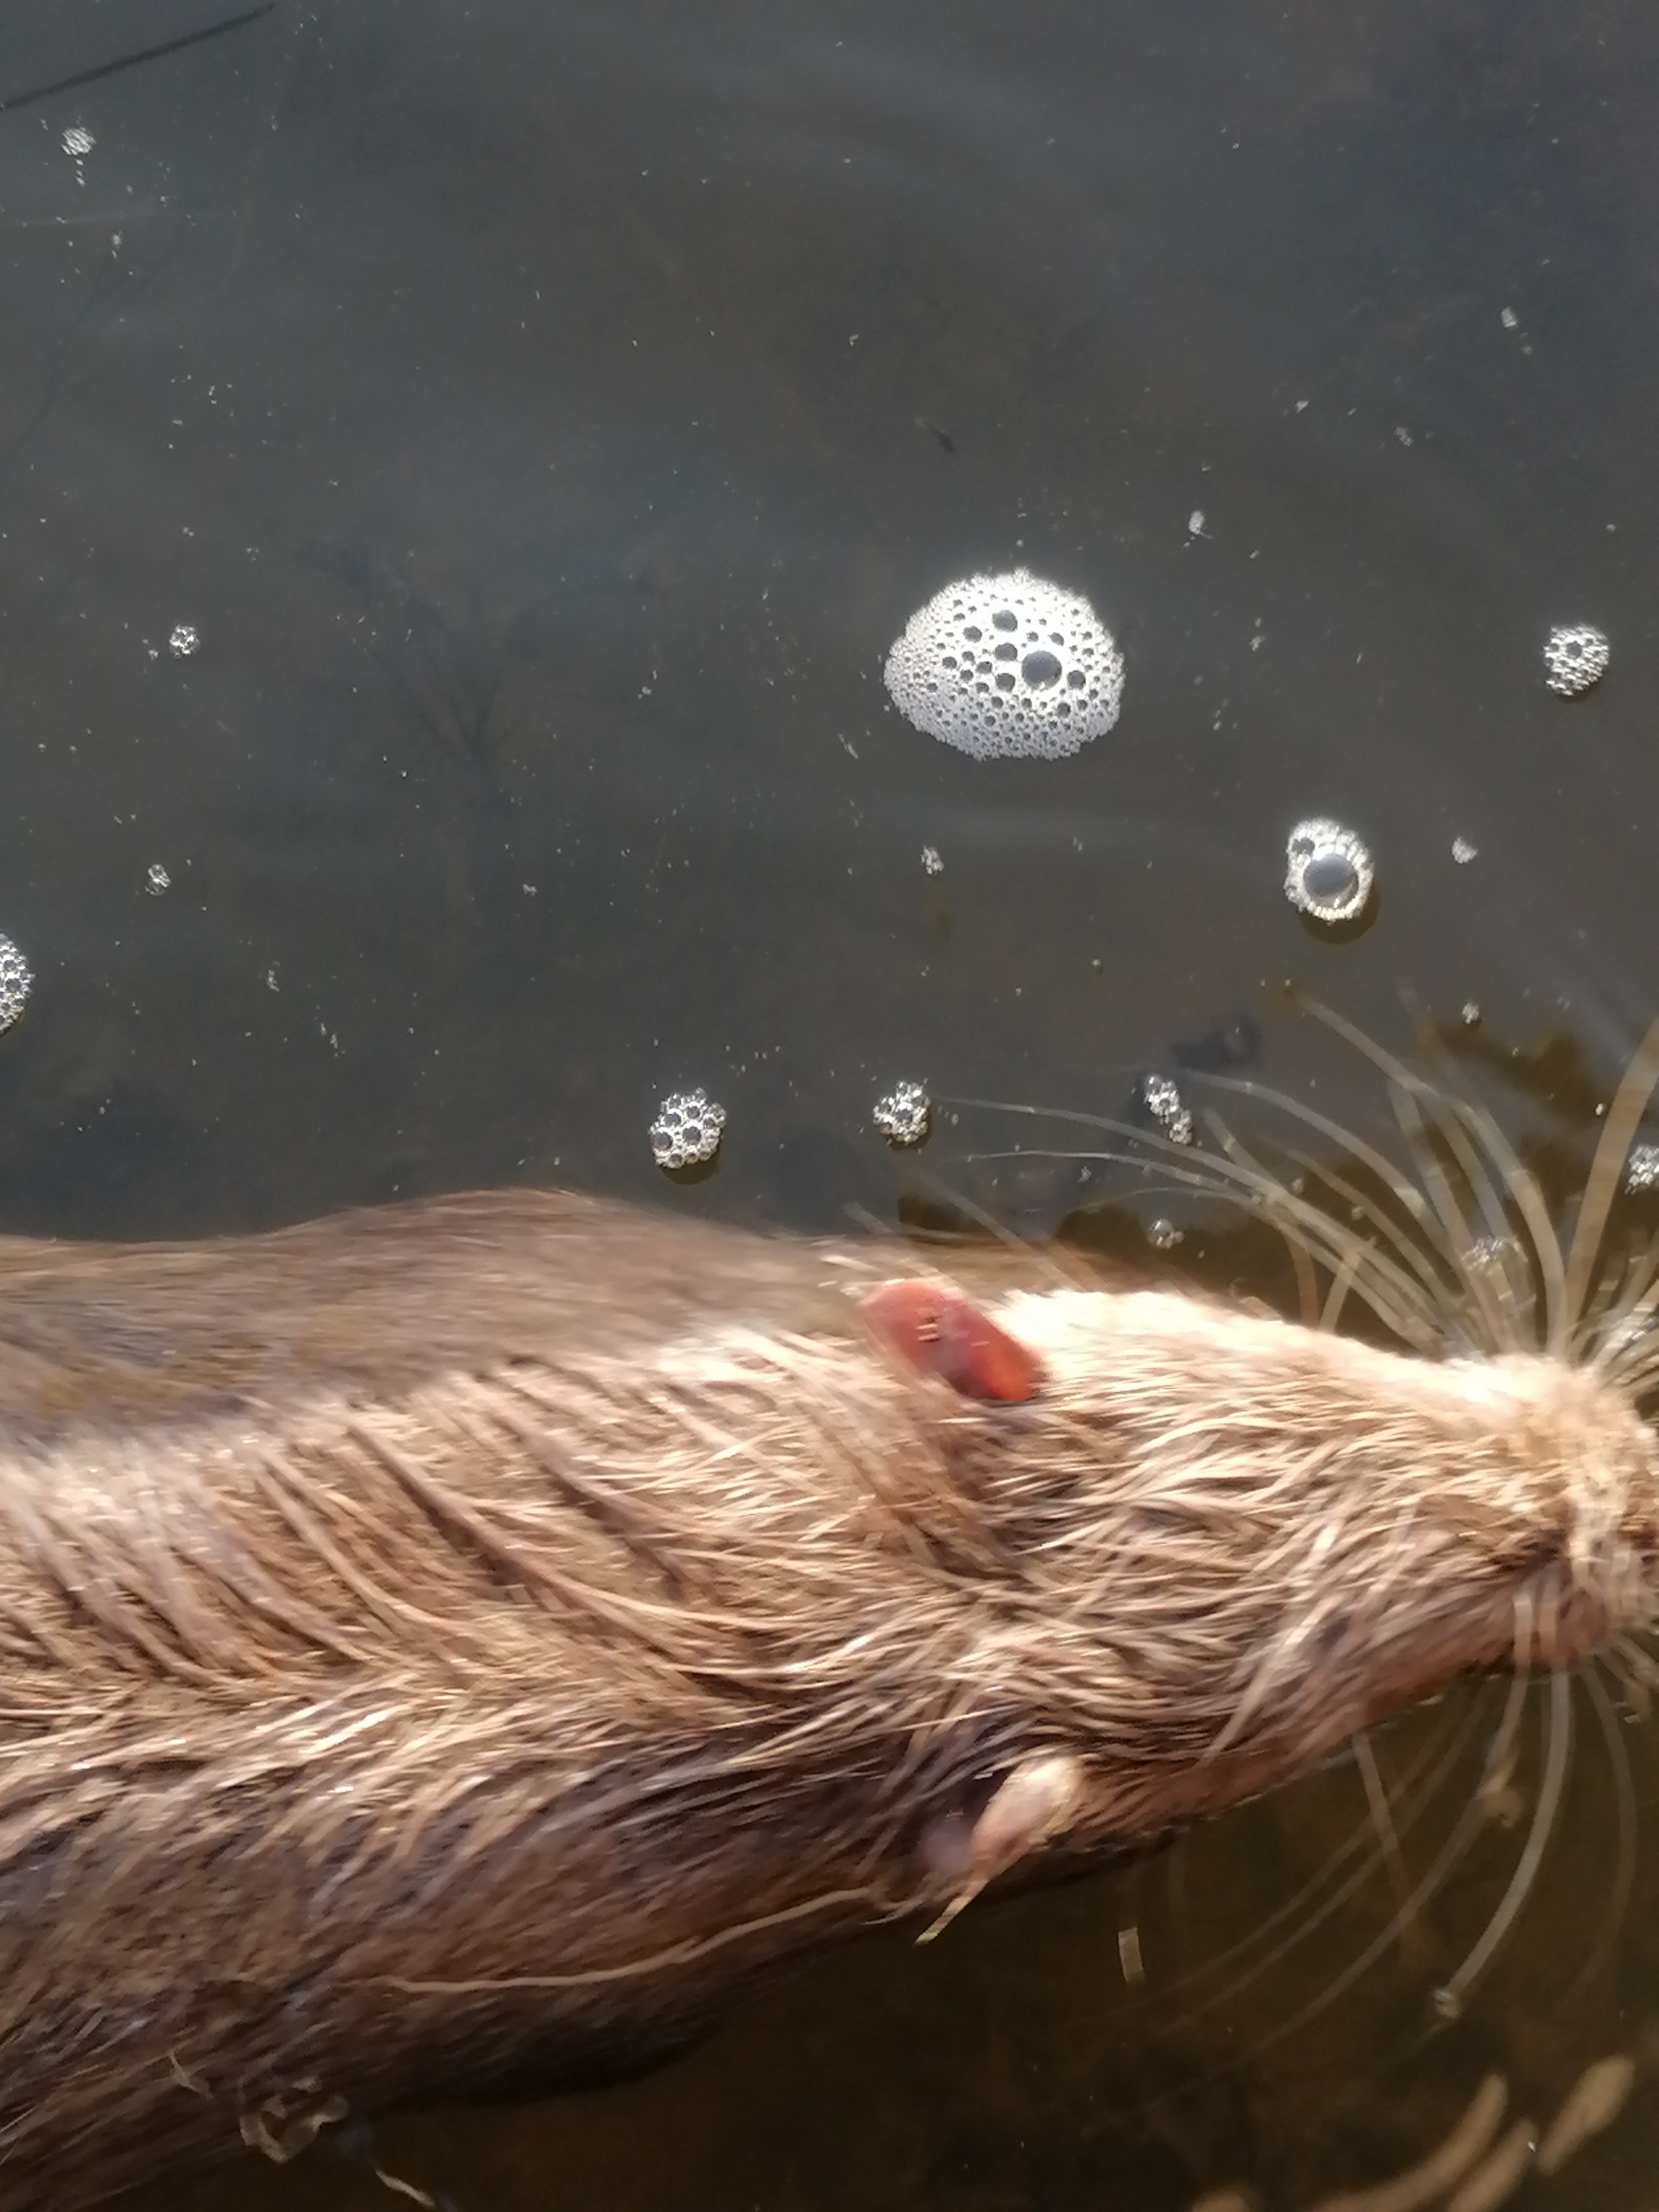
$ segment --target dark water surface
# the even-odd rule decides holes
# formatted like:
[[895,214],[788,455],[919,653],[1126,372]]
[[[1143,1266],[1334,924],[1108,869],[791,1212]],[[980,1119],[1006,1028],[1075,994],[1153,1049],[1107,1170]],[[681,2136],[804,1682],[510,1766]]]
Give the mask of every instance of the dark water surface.
[[[1121,1111],[1137,1069],[1218,1056],[1373,1120],[1379,1093],[1278,1009],[1287,975],[1397,1039],[1400,985],[1539,1057],[1529,1115],[1577,1141],[1659,994],[1650,927],[1658,781],[1658,18],[1625,0],[1354,0],[1355,5],[885,0],[7,0],[0,33],[0,920],[39,972],[27,1019],[0,1044],[0,1217],[7,1229],[150,1235],[264,1224],[393,1193],[549,1178],[769,1222],[823,1226],[925,1187],[869,1131],[871,1097],[905,1074],[938,1091]],[[1376,1869],[1296,1948],[1238,1988],[1242,1970],[1311,1915],[1293,1902],[1365,1818],[1348,1764],[1135,1871],[972,1914],[935,1948],[873,1941],[793,1974],[697,2053],[643,2083],[513,2111],[388,2122],[276,2171],[250,2160],[188,2203],[300,2212],[397,2205],[371,2161],[456,2207],[1175,2207],[1231,2180],[1288,2207],[1409,2164],[1445,2132],[1489,2066],[1543,2118],[1590,2058],[1632,2050],[1644,2070],[1618,2126],[1523,2201],[1638,2212],[1658,2195],[1656,1723],[1616,1729],[1638,1780],[1640,1846],[1626,1905],[1617,1766],[1587,1710],[1565,1824],[1515,1936],[1462,2021],[1432,2033],[1427,1999],[1503,1893],[1523,1833],[1494,1827],[1422,1927],[1337,1987],[1389,1925],[1395,1891]],[[880,663],[910,611],[952,576],[1020,562],[1091,597],[1128,656],[1121,724],[1068,763],[975,763],[915,733],[886,707]],[[1494,1709],[1463,1694],[1382,1740],[1419,1874],[1472,1787]],[[1376,922],[1352,943],[1317,940],[1281,896],[1285,831],[1307,813],[1352,823],[1378,858]],[[644,1133],[664,1090],[703,1082],[732,1115],[721,1172],[693,1192],[660,1188]],[[926,1161],[1021,1226],[1050,1224],[1079,1193],[1070,1166],[975,1167],[961,1122]],[[1574,704],[1543,688],[1539,648],[1553,622],[1604,628],[1612,672]],[[1539,1766],[1531,1724],[1516,1788],[1524,1819]],[[1126,1982],[1118,1931],[1134,1927],[1147,1981]]]

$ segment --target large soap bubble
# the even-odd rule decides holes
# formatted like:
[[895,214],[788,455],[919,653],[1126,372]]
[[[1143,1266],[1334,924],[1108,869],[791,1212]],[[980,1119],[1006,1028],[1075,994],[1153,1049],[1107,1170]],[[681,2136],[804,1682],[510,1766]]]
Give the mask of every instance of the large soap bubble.
[[976,575],[945,588],[912,617],[888,656],[884,678],[896,705],[917,728],[977,758],[1013,756],[1063,757],[1111,729],[1119,717],[1124,680],[1123,657],[1086,599],[1020,570],[1000,575]]

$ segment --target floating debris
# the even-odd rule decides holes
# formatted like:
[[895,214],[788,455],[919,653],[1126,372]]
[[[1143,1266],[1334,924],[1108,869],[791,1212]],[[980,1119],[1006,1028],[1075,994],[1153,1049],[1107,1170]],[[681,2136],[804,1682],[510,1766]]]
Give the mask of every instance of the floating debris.
[[895,1147],[908,1148],[920,1146],[926,1140],[931,1127],[932,1102],[923,1084],[908,1080],[900,1082],[876,1102],[872,1116],[876,1129]]
[[1560,626],[1552,629],[1544,648],[1547,684],[1553,692],[1568,698],[1582,696],[1601,679],[1610,663],[1610,642],[1603,632],[1590,624]]
[[165,893],[171,884],[170,874],[165,866],[158,862],[150,865],[146,872],[146,889],[149,895],[158,896]]
[[11,1027],[22,1013],[33,984],[33,976],[21,951],[9,939],[0,934],[0,1032]]
[[663,1100],[648,1133],[656,1164],[670,1172],[708,1163],[718,1152],[726,1117],[726,1109],[708,1098],[705,1091],[700,1088],[690,1091],[672,1093]]
[[1454,839],[1451,848],[1452,856],[1456,865],[1466,866],[1478,856],[1478,846],[1460,836]]
[[1311,817],[1295,825],[1287,842],[1287,870],[1284,890],[1291,904],[1322,924],[1337,925],[1357,920],[1370,902],[1375,881],[1374,864],[1368,848],[1354,832],[1328,818]]
[[1152,1073],[1142,1078],[1137,1087],[1137,1103],[1161,1134],[1171,1143],[1190,1146],[1195,1140],[1194,1117],[1174,1079],[1160,1073]]
[[1117,1938],[1121,1970],[1126,1984],[1136,1987],[1145,1983],[1146,1973],[1138,1927],[1133,1924],[1119,1929]]
[[170,652],[176,658],[187,658],[195,654],[199,646],[199,633],[193,624],[181,623],[174,626],[169,635],[168,645]]
[[975,757],[1064,757],[1112,728],[1119,717],[1124,680],[1123,657],[1086,599],[1019,569],[1002,575],[978,574],[947,586],[913,616],[886,659],[885,683],[896,707],[917,728]]
[[1539,2172],[1548,2178],[1557,2172],[1584,2142],[1609,2126],[1622,2110],[1635,2081],[1635,2060],[1627,2053],[1618,2053],[1593,2063],[1577,2080],[1545,2132],[1535,2157]]
[[943,872],[945,865],[942,856],[936,848],[930,845],[923,847],[921,854],[921,864],[926,872],[933,877]]

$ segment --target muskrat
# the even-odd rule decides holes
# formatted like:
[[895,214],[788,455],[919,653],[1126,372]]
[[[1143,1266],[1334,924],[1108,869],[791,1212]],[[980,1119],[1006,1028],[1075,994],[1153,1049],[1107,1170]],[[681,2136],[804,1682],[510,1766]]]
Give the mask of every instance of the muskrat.
[[247,2141],[282,2153],[342,2112],[626,2047],[693,2021],[737,1976],[829,1934],[910,1915],[929,1934],[989,1883],[1148,1842],[1303,1771],[1365,1724],[1469,1668],[1565,1666],[1647,1621],[1659,1557],[1659,1458],[1643,1418],[1659,1266],[1598,1267],[1611,1194],[1658,1065],[1651,1039],[1615,1099],[1565,1251],[1536,1183],[1480,1109],[1386,1063],[1419,1142],[1414,1177],[1389,1170],[1402,1226],[1341,1170],[1318,1170],[1359,1231],[1225,1143],[1208,1164],[1167,1146],[1169,1174],[1244,1191],[1333,1281],[1321,1321],[1359,1297],[1404,1350],[1166,1289],[1082,1287],[1031,1254],[775,1238],[579,1197],[518,1191],[396,1206],[254,1237],[150,1248],[0,1241],[0,2203],[77,2205]]

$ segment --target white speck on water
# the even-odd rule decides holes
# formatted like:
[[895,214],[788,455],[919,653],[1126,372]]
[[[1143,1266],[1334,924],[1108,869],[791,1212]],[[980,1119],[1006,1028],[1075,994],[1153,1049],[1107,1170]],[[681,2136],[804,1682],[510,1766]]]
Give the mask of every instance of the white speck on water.
[[1481,1011],[1478,1002],[1472,1000],[1464,1003],[1460,1013],[1463,1024],[1468,1027],[1478,1026],[1481,1019]]
[[1500,312],[1500,321],[1504,329],[1513,331],[1518,327],[1518,316],[1513,308],[1506,306]]
[[77,124],[68,128],[64,131],[61,141],[64,152],[79,163],[93,150],[95,142],[93,133],[82,125]]
[[1474,842],[1460,836],[1454,838],[1451,848],[1452,856],[1455,863],[1461,866],[1468,864],[1477,856],[1479,848]]
[[200,641],[198,629],[192,623],[182,623],[174,626],[170,634],[168,642],[169,650],[175,658],[186,658],[194,655],[198,648]]
[[945,863],[938,849],[931,845],[923,847],[921,858],[923,869],[931,876],[936,876],[943,872]]
[[1206,529],[1206,519],[1203,510],[1194,508],[1188,517],[1188,526],[1190,536],[1196,538],[1204,538],[1210,534]]
[[1396,426],[1394,434],[1396,439],[1403,447],[1409,447],[1413,444],[1413,434],[1406,426]]
[[165,866],[159,862],[149,865],[146,873],[146,890],[149,895],[158,896],[164,893],[171,885],[171,876]]

